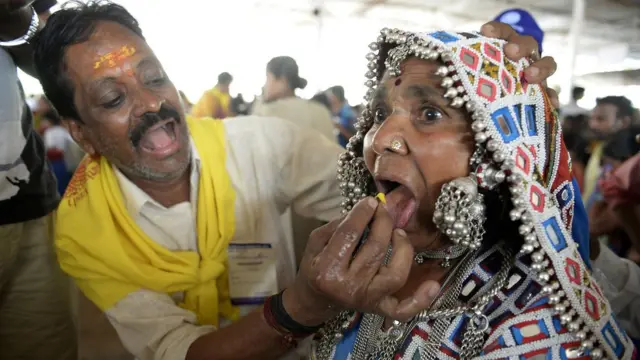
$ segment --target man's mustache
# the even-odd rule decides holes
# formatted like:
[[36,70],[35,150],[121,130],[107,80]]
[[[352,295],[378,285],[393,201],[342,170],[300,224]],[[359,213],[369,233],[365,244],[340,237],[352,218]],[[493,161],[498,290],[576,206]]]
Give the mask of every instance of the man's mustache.
[[158,112],[153,113],[151,112],[143,114],[140,119],[141,120],[129,133],[130,140],[134,147],[137,147],[145,133],[153,126],[162,121],[170,119],[174,119],[179,124],[181,120],[179,113],[172,107],[163,104],[160,108]]

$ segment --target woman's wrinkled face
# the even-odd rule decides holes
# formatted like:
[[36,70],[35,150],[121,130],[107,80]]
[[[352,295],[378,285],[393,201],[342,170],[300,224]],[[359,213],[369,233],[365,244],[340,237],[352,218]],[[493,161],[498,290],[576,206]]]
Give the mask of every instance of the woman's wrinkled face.
[[396,227],[404,228],[408,233],[428,231],[435,226],[432,220],[435,203],[442,185],[451,180],[469,175],[469,161],[474,149],[474,138],[470,126],[470,120],[465,110],[451,107],[449,99],[444,98],[445,89],[440,85],[443,78],[434,74],[441,63],[413,58],[409,58],[402,64],[400,77],[392,77],[386,74],[381,81],[370,107],[374,118],[373,125],[364,138],[364,157],[367,168],[373,175],[378,191],[386,193],[387,208],[395,220]]

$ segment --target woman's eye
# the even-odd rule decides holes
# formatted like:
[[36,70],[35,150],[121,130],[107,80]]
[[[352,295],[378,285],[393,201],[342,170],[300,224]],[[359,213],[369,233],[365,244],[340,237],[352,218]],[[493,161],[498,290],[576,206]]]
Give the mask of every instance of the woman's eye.
[[439,120],[443,117],[442,112],[441,112],[435,108],[431,107],[426,107],[421,110],[421,116],[423,121],[428,122],[434,122]]
[[387,117],[386,112],[382,109],[379,108],[375,110],[374,115],[374,121],[378,123],[380,123],[384,121]]

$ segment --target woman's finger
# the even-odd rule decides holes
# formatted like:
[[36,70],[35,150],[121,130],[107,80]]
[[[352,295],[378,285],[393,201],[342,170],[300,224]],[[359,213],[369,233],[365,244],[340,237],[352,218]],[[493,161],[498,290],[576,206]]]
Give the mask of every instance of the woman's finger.
[[554,74],[557,69],[557,65],[555,61],[552,57],[547,56],[534,63],[525,70],[525,78],[529,83],[540,84],[544,82],[548,78]]
[[515,37],[520,35],[509,25],[496,21],[492,21],[485,24],[481,27],[481,33],[483,36],[502,39],[509,42]]
[[505,48],[505,54],[512,60],[517,61],[523,58],[527,57],[535,59],[539,58],[539,43],[532,37],[518,34],[510,25],[495,21],[493,21],[483,25],[481,29],[482,35],[489,37],[501,39],[507,41]]

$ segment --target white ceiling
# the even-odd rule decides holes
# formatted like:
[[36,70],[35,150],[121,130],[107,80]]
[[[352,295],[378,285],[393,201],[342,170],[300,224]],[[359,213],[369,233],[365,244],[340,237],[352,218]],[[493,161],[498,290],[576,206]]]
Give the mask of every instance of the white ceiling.
[[[177,5],[175,0],[154,0],[152,8],[146,0],[114,0],[125,6],[139,21],[148,41],[179,88],[195,101],[205,89],[212,86],[219,71],[229,71],[235,76],[232,92],[241,92],[248,98],[259,93],[265,78],[265,65],[272,56],[291,55],[299,62],[301,75],[309,80],[309,86],[299,95],[310,96],[315,92],[336,84],[344,85],[350,102],[360,102],[364,91],[365,56],[368,43],[374,40],[382,26],[422,31],[441,29],[462,30],[476,30],[507,8],[519,7],[531,11],[546,32],[544,52],[555,57],[560,65],[558,74],[570,68],[566,61],[567,35],[571,20],[572,0],[284,0],[181,0]],[[615,0],[587,0],[587,16],[575,69],[576,74],[634,69],[640,68],[640,5],[628,7]],[[628,85],[628,78],[604,84],[600,76],[597,81],[582,77],[583,84],[604,94],[588,92],[588,96],[601,96],[611,91],[603,85]],[[36,80],[22,76],[27,93],[36,93],[40,91]],[[559,84],[558,75],[550,78],[550,85]],[[314,9],[320,9],[319,16],[314,15]],[[636,76],[633,83],[640,84],[640,79]],[[640,0],[621,0],[629,2]]]
[[[258,8],[286,14],[290,21],[311,22],[314,18],[312,9],[319,8],[326,22],[345,21],[361,19],[382,24],[386,26],[425,30],[434,29],[475,29],[507,8],[520,7],[531,12],[545,31],[545,49],[554,50],[565,48],[572,17],[572,0],[446,0],[370,0],[253,0]],[[581,54],[596,54],[615,45],[628,44],[631,55],[640,59],[640,0],[586,0],[586,19],[582,33],[581,44]],[[624,5],[635,3],[639,5]]]
[[[545,32],[544,52],[555,57],[561,69],[566,71],[571,65],[567,52],[568,36],[572,21],[573,0],[363,0],[252,0],[259,9],[286,22],[292,22],[302,26],[317,26],[321,22],[325,33],[333,27],[339,27],[351,22],[357,27],[396,27],[409,30],[431,30],[440,29],[463,30],[479,30],[480,26],[508,8],[522,8],[531,12]],[[621,71],[640,68],[640,0],[585,0],[586,14],[579,42],[578,57],[573,70],[577,76],[594,72]],[[607,84],[612,86],[638,82],[638,77],[630,79],[618,76],[610,79]],[[578,77],[577,81],[587,85],[593,85],[592,77]],[[343,38],[348,41],[353,35],[347,32]],[[598,77],[601,86],[606,77]]]

